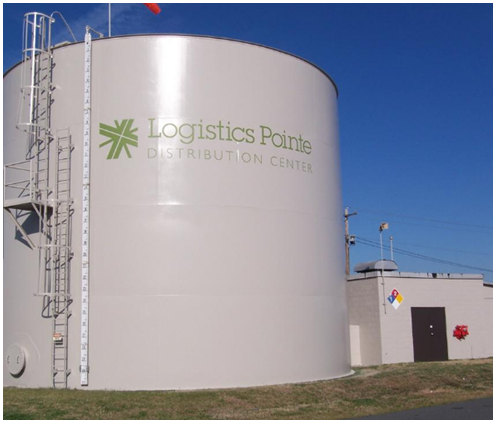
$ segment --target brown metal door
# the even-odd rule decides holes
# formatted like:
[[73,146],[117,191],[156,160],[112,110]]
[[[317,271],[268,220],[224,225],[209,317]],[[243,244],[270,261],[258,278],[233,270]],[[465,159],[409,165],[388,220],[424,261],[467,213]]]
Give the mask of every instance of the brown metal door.
[[445,307],[433,307],[429,308],[419,307],[411,307],[412,322],[412,326],[414,353],[414,361],[441,361],[448,360],[448,355],[446,331]]

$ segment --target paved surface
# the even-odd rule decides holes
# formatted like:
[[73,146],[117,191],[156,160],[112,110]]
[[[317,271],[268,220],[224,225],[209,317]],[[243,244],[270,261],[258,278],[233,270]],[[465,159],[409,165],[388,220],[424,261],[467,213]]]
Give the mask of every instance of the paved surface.
[[444,405],[397,412],[387,414],[364,417],[360,419],[379,420],[467,420],[493,420],[493,398],[488,398],[475,400]]

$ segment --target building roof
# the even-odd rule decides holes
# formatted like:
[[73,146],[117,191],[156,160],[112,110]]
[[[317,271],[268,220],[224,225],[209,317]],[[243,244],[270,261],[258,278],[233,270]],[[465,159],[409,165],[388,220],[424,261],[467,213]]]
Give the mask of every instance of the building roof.
[[[483,281],[484,275],[480,274],[470,274],[448,273],[426,273],[404,272],[399,272],[389,271],[384,273],[384,277],[401,278],[432,279],[451,279],[474,280]],[[361,280],[371,278],[377,278],[381,277],[381,270],[374,270],[366,273],[362,273],[348,276],[347,281]],[[484,282],[485,285],[489,283]]]

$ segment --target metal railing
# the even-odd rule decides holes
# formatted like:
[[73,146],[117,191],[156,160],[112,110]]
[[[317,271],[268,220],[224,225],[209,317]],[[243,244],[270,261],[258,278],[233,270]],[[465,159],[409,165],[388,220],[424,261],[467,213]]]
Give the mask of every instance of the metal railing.
[[20,202],[25,200],[27,202],[35,201],[36,197],[34,187],[33,160],[25,160],[9,164],[4,166],[4,205],[11,201],[15,200]]

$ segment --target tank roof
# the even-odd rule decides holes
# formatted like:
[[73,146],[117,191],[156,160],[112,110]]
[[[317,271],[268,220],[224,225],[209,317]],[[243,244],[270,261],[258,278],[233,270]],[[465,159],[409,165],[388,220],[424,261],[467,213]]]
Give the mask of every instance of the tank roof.
[[[336,91],[336,96],[339,97],[339,91],[337,85],[330,75],[321,68],[312,62],[297,55],[283,50],[253,42],[235,39],[207,35],[185,34],[180,34],[172,33],[170,34],[154,33],[148,34],[138,34],[114,36],[113,37],[97,38],[93,39],[93,42],[122,38],[145,37],[143,36],[156,37],[168,36],[173,37],[185,37],[200,38],[221,40],[240,43],[250,45],[267,49],[296,58],[314,67],[327,77],[333,85]],[[83,40],[78,42],[66,43],[53,47],[54,50],[77,44],[82,44]],[[22,62],[19,62],[14,65],[4,73],[4,77],[12,70]]]

